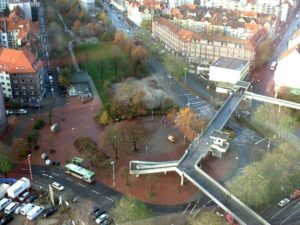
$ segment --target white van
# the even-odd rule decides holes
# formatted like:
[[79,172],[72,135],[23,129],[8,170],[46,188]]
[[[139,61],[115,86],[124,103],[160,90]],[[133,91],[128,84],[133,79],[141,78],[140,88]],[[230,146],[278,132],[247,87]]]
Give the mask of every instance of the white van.
[[27,219],[32,220],[33,220],[43,212],[44,208],[45,207],[35,206],[31,211],[27,213]]
[[270,66],[270,70],[274,70],[273,71],[275,70],[277,65],[277,61],[273,61],[271,65]]
[[26,215],[29,211],[33,209],[35,206],[34,204],[29,203],[21,209],[20,212],[22,215]]
[[12,200],[7,198],[3,198],[0,202],[0,210],[2,210],[12,202]]
[[19,205],[19,203],[17,202],[12,202],[4,209],[4,213],[9,214],[15,210]]

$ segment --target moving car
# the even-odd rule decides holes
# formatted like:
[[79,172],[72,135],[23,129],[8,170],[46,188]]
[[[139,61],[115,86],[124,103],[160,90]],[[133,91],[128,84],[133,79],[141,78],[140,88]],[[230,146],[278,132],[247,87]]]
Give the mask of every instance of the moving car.
[[64,190],[64,186],[63,186],[57,182],[53,182],[52,185],[52,187],[56,189],[61,191]]
[[169,74],[167,74],[167,77],[171,79],[172,79],[172,76]]
[[26,109],[20,109],[18,110],[17,110],[16,114],[21,115],[26,115],[28,113]]
[[172,143],[174,143],[176,140],[176,138],[172,135],[170,135],[166,138]]
[[57,208],[52,207],[47,209],[46,209],[43,214],[43,217],[46,218],[47,218],[53,214],[57,211]]
[[285,198],[281,200],[278,204],[278,206],[283,207],[289,204],[290,200],[287,198]]
[[296,189],[295,191],[294,189],[294,192],[290,194],[290,198],[294,200],[300,197],[300,189]]

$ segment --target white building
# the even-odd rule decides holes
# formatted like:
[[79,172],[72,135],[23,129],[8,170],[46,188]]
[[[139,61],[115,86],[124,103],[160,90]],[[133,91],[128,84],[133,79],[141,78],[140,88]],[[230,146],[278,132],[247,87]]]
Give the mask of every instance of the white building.
[[3,12],[4,10],[8,5],[9,0],[0,0],[0,12]]
[[249,73],[250,61],[239,59],[225,57],[221,57],[213,63],[210,67],[209,74],[209,80],[218,82],[222,82],[226,83],[235,84],[239,81],[245,79],[245,78],[248,74]]
[[126,5],[128,5],[128,2],[124,0],[111,0],[110,3],[120,11],[123,12],[126,10]]
[[194,4],[194,0],[168,0],[168,6],[170,9],[173,8],[179,7],[185,4],[186,3]]
[[141,10],[141,9],[140,5],[134,2],[128,4],[127,9],[127,16],[132,22],[138,26],[141,26],[141,23],[145,20],[151,21],[152,19],[152,15],[149,9],[148,8]]
[[88,12],[94,12],[95,6],[95,0],[79,0],[80,6]]
[[10,1],[8,6],[11,12],[15,7],[19,6],[18,7],[24,12],[25,15],[25,19],[26,18],[30,20],[32,20],[32,16],[31,3],[30,1],[22,1],[18,0],[20,1]]
[[282,53],[278,61],[278,64],[274,74],[275,90],[276,95],[284,89],[282,88],[296,89],[300,90],[300,79],[299,70],[300,54],[300,50],[298,46],[294,46],[294,47]]
[[300,44],[300,29],[296,31],[289,40],[288,45],[288,49],[289,49],[293,48]]

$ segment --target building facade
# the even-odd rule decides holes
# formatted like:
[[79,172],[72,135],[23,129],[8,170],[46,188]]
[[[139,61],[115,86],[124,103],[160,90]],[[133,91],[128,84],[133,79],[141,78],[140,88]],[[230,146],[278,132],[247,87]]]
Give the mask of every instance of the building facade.
[[95,6],[95,0],[79,0],[80,6],[88,12],[94,12]]
[[221,57],[227,57],[239,59],[249,60],[253,66],[254,64],[256,47],[259,42],[264,40],[267,36],[267,32],[263,29],[259,30],[256,34],[246,40],[234,38],[203,33],[195,33],[191,31],[183,29],[177,27],[168,20],[160,18],[152,22],[152,37],[162,42],[167,50],[171,51],[172,53],[182,55],[186,57],[190,63],[205,64],[210,64]]
[[6,127],[7,123],[6,115],[5,106],[4,98],[2,90],[2,86],[0,83],[0,135],[1,135]]
[[8,6],[10,10],[11,11],[15,9],[17,7],[19,7],[24,13],[25,18],[30,20],[30,21],[32,20],[32,16],[31,3],[30,1],[18,0],[16,1],[10,1],[8,5]]
[[44,79],[43,66],[41,61],[27,49],[19,50],[10,49],[4,48],[0,48],[0,81],[2,85],[3,89],[3,93],[4,97],[11,98],[16,98],[20,99],[23,103],[35,103],[41,99],[45,91],[43,84],[44,84]]

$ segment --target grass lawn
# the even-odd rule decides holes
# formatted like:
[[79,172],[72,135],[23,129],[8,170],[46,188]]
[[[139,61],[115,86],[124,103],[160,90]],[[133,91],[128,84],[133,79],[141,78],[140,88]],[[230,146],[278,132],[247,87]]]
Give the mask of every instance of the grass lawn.
[[106,94],[107,87],[109,83],[119,81],[127,77],[131,76],[133,69],[130,60],[117,45],[110,43],[97,43],[95,44],[88,44],[77,47],[75,51],[76,56],[81,68],[87,71],[91,75],[93,79],[99,94],[104,104],[109,102],[108,96]]

